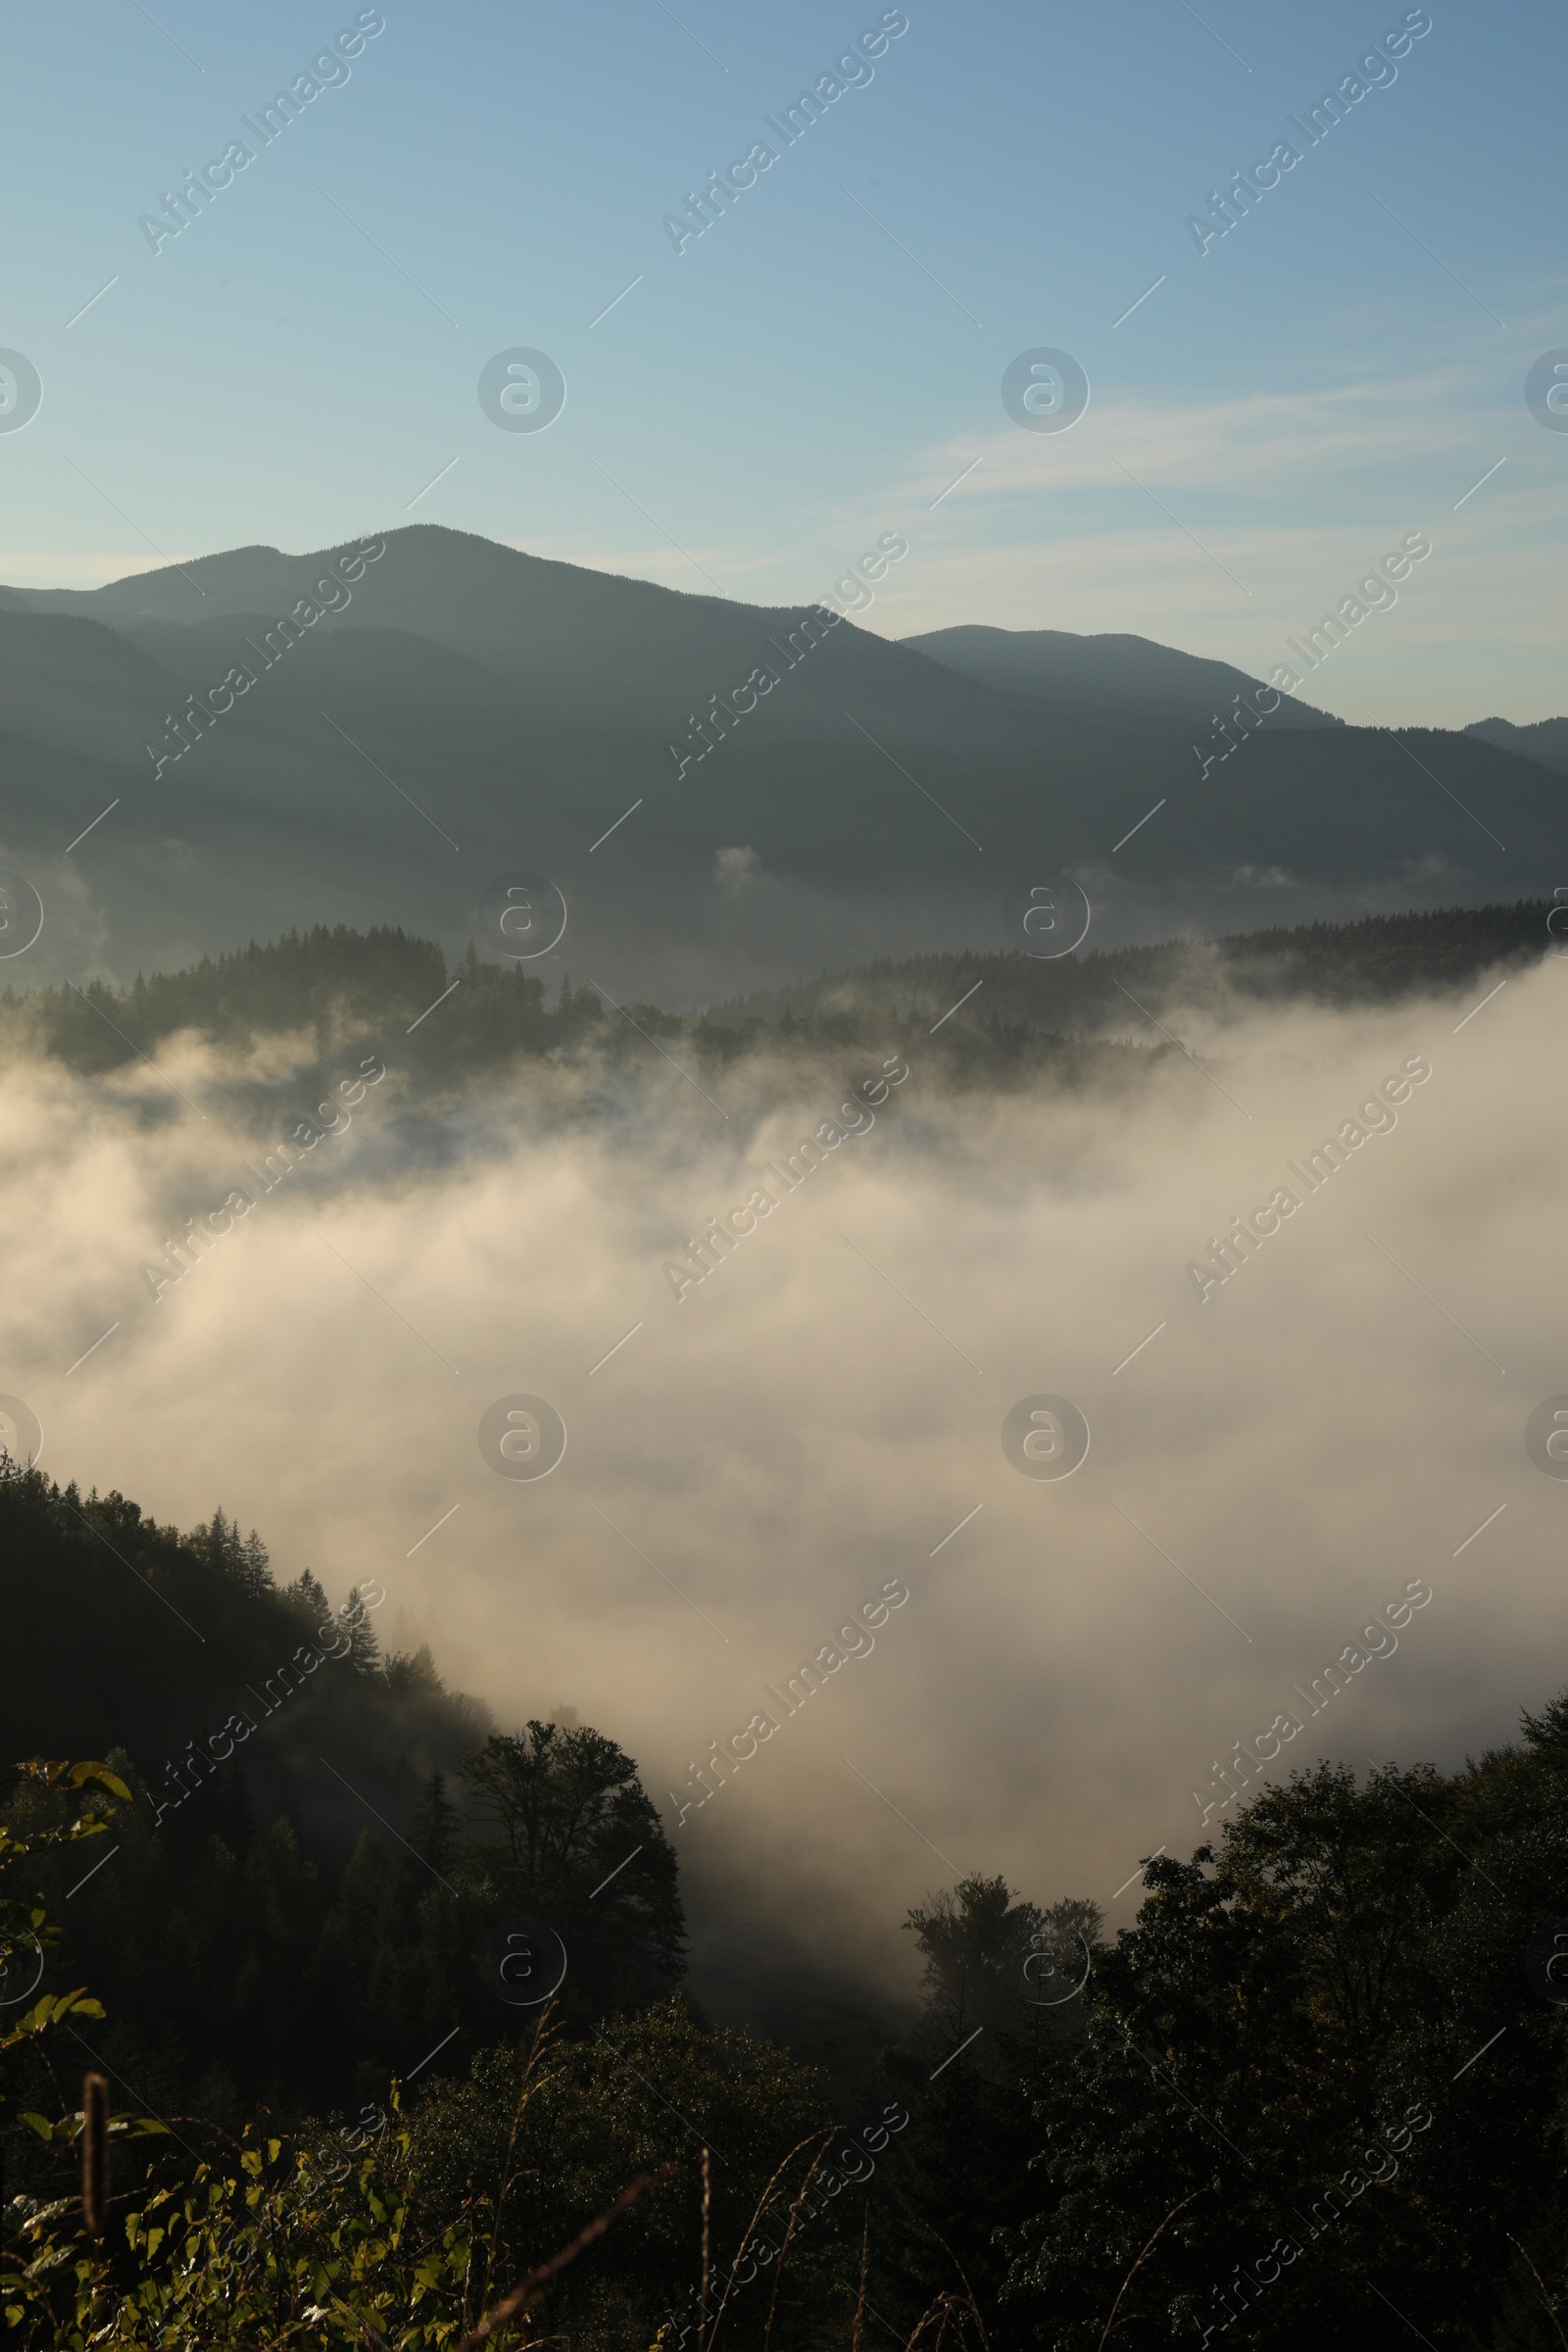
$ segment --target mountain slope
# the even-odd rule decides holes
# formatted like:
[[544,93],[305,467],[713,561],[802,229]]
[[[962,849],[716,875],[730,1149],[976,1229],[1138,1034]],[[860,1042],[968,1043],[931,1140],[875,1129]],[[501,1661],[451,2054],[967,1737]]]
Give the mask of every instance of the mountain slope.
[[1533,760],[1560,773],[1568,774],[1568,717],[1556,717],[1518,726],[1497,716],[1468,725],[1463,733]]
[[[569,904],[568,934],[540,976],[568,967],[611,993],[688,1004],[870,957],[1005,946],[1002,902],[1017,879],[1072,869],[1094,904],[1094,944],[1514,895],[1554,885],[1568,852],[1560,788],[1545,768],[1476,736],[1272,722],[1201,772],[1187,722],[1129,723],[1126,695],[1073,705],[998,687],[845,621],[694,596],[533,558],[466,534],[421,525],[388,533],[377,554],[242,549],[88,591],[0,596],[0,864],[21,869],[44,897],[50,919],[17,981],[161,967],[309,924],[399,925],[455,953],[484,936],[481,901],[495,877],[527,869],[553,877]],[[1205,729],[1212,679],[1243,675],[1152,646],[1137,656],[1151,677],[1202,680]],[[1094,669],[1109,640],[1067,640]]]
[[[1192,656],[1136,635],[1107,633],[1088,636],[1054,630],[1023,631],[977,625],[960,625],[913,636],[901,642],[991,687],[1049,701],[1057,709],[1131,726],[1170,727],[1208,735],[1215,719],[1222,718],[1240,695],[1250,709],[1261,683],[1227,663]],[[1340,720],[1287,695],[1271,716],[1274,726],[1316,729],[1340,726]]]

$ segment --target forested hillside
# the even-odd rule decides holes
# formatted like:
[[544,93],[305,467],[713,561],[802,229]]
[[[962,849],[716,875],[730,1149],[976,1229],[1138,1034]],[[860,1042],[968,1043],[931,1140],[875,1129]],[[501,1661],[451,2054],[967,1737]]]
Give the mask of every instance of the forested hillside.
[[648,1055],[650,1039],[675,1039],[715,1067],[760,1045],[808,1052],[905,1034],[928,1038],[930,1023],[969,989],[978,995],[963,1031],[921,1049],[948,1055],[953,1078],[980,1082],[1017,1061],[1037,1067],[1044,1052],[1059,1065],[1066,1040],[1150,1035],[1139,1006],[1239,1007],[1297,1000],[1336,1006],[1396,1001],[1418,993],[1461,991],[1484,973],[1523,968],[1561,949],[1553,901],[1527,901],[1311,925],[1042,960],[1022,954],[943,956],[868,964],[682,1016],[641,1001],[622,1006],[564,971],[550,1001],[540,978],[469,953],[453,968],[435,944],[390,929],[315,928],[117,989],[101,983],[0,995],[0,1053],[41,1052],[87,1075],[127,1067],[181,1031],[235,1049],[272,1032],[298,1036],[306,1064],[380,1051],[438,1087],[512,1058],[565,1060],[588,1053],[629,1071]]
[[[1340,920],[1366,905],[1484,901],[1505,888],[1549,891],[1561,866],[1561,778],[1521,746],[1438,728],[1311,723],[1308,710],[1274,710],[1246,671],[1145,642],[1076,639],[1050,702],[994,672],[990,683],[858,622],[874,592],[858,575],[829,602],[781,608],[676,590],[533,555],[465,531],[412,521],[379,537],[295,557],[265,546],[230,549],[87,590],[13,590],[0,597],[0,753],[7,779],[7,855],[52,906],[39,953],[56,981],[101,953],[121,970],[213,954],[247,932],[384,919],[462,951],[492,880],[522,865],[550,876],[571,905],[568,955],[620,1001],[641,993],[687,1006],[823,967],[855,940],[862,957],[1004,943],[998,903],[1009,880],[1045,856],[1054,868],[1111,870],[1121,938],[1263,922],[1286,886],[1293,906]],[[864,559],[891,593],[911,542],[892,531]],[[997,632],[1039,680],[1037,634]],[[753,860],[739,883],[724,857],[744,848]]]
[[[381,1588],[365,1584],[336,1608],[309,1570],[283,1590],[273,1586],[264,1546],[220,1515],[188,1537],[146,1520],[131,1501],[57,1489],[35,1472],[0,1484],[0,1718],[15,1751],[111,1754],[138,1799],[117,1831],[117,1853],[66,1903],[69,1881],[51,1886],[65,1926],[63,1965],[108,2000],[124,2068],[159,2107],[195,2105],[232,2129],[261,2100],[285,2115],[367,2094],[456,2033],[446,2064],[462,2063],[500,2021],[470,1955],[508,1910],[545,1902],[571,1938],[573,1962],[562,2006],[576,2021],[640,2006],[673,1988],[683,1972],[683,1927],[672,1859],[629,1762],[612,1742],[581,1727],[532,1726],[524,1739],[494,1734],[487,1709],[444,1689],[427,1653],[383,1655],[375,1626]],[[588,1907],[589,1890],[639,1842],[641,1865]]]
[[[1038,1904],[980,1873],[930,1896],[907,1920],[926,1967],[920,2021],[851,2113],[787,2049],[709,2025],[681,1994],[682,1914],[673,1854],[629,1758],[596,1729],[536,1723],[496,1733],[420,1659],[381,1652],[371,1585],[332,1609],[313,1577],[276,1589],[262,1545],[220,1515],[189,1537],[154,1525],[123,1497],[84,1497],[26,1472],[0,1484],[0,1604],[10,1634],[0,1696],[10,1748],[95,1746],[105,1768],[15,1767],[0,1819],[5,2308],[21,2343],[451,2345],[500,2294],[635,2186],[636,2200],[556,2278],[541,2315],[554,2339],[604,2352],[712,2342],[827,2348],[884,2330],[897,2341],[1095,2352],[1109,2340],[1229,2340],[1280,2352],[1422,2339],[1524,2352],[1562,2341],[1556,2309],[1568,2290],[1562,1887],[1568,1875],[1568,1696],[1524,1722],[1521,1740],[1446,1777],[1426,1767],[1322,1765],[1229,1799],[1193,1857],[1149,1860],[1137,1922],[1108,1941],[1093,1903]],[[110,2083],[115,2172],[101,2238],[85,2234],[74,2189],[81,2072],[102,2067]]]
[[1480,906],[1367,916],[1350,923],[1317,922],[1226,936],[1040,959],[1024,955],[948,955],[875,962],[711,1007],[710,1018],[719,1023],[809,1021],[837,1008],[942,1010],[967,986],[983,981],[988,1017],[1036,1029],[1082,1033],[1148,1033],[1137,1006],[1196,1005],[1215,1011],[1297,1000],[1336,1006],[1394,1002],[1422,993],[1460,990],[1484,972],[1526,967],[1558,949],[1567,922],[1552,901],[1524,900]]

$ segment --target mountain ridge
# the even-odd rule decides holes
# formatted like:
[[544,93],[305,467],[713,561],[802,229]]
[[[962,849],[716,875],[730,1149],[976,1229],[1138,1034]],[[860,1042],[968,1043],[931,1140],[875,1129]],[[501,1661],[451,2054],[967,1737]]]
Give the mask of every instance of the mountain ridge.
[[[1475,731],[1355,729],[1300,708],[1275,714],[1205,766],[1194,753],[1194,712],[1207,730],[1217,683],[1248,685],[1247,673],[1143,640],[990,631],[1051,653],[1067,696],[1017,691],[819,608],[756,606],[587,569],[426,523],[296,558],[259,543],[87,589],[0,592],[0,861],[31,880],[51,911],[30,965],[48,976],[179,962],[300,923],[399,924],[457,953],[483,933],[485,888],[510,870],[550,875],[571,908],[566,953],[612,996],[690,1004],[738,997],[844,959],[1003,947],[1003,901],[1021,875],[1073,875],[1092,898],[1097,943],[1495,898],[1553,887],[1568,850],[1559,778],[1537,759]],[[1084,688],[1084,665],[1120,680],[1133,659],[1147,694]]]
[[[1079,711],[1111,706],[1126,712],[1125,723],[1152,722],[1207,728],[1240,697],[1252,709],[1264,683],[1228,663],[1186,654],[1136,634],[1104,632],[1083,634],[1058,630],[1014,630],[976,624],[961,624],[911,636],[900,641],[985,683]],[[1346,723],[1290,695],[1277,696],[1268,716],[1275,727],[1329,728]]]

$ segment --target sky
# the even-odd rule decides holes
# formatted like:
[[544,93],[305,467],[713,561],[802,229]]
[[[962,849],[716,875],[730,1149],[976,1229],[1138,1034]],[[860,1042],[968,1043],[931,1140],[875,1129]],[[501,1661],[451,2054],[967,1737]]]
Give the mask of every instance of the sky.
[[[1264,674],[1408,532],[1426,532],[1435,555],[1343,650],[1319,698],[1349,720],[1458,725],[1495,712],[1521,722],[1560,712],[1561,564],[1568,439],[1526,407],[1526,374],[1568,340],[1558,145],[1568,20],[1539,0],[1496,15],[1445,7],[1314,145],[1288,125],[1421,10],[1342,0],[1292,13],[1209,0],[1097,0],[1093,7],[742,9],[723,0],[537,0],[446,12],[280,0],[264,12],[169,0],[14,0],[4,16],[4,121],[15,215],[0,343],[37,372],[42,403],[23,430],[0,429],[0,579],[22,586],[90,586],[160,562],[259,542],[302,551],[414,519],[452,524],[544,555],[754,602],[807,603],[886,530],[905,531],[911,551],[861,623],[893,637],[956,623],[1136,632]],[[1002,400],[1008,366],[1041,350],[1066,353],[1088,380],[1088,408],[1066,431],[1024,429]],[[484,369],[516,351],[543,353],[564,383],[564,405],[544,430],[500,429],[479,399]],[[1209,197],[1286,141],[1301,154],[1224,232]],[[164,196],[240,140],[253,156],[173,234]],[[779,152],[701,233],[687,197],[762,141]],[[279,91],[332,74],[268,144],[243,125]],[[768,127],[805,88],[841,88],[792,145]],[[354,56],[311,74],[337,35]]]

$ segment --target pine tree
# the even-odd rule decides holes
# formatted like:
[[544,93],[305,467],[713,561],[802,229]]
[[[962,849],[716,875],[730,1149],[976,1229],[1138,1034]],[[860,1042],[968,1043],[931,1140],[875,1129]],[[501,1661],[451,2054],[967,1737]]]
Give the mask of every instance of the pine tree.
[[307,1566],[293,1583],[284,1588],[284,1595],[296,1609],[314,1625],[324,1623],[331,1613],[325,1590]]
[[437,1770],[427,1778],[414,1822],[411,1842],[416,1853],[439,1875],[448,1876],[454,1863],[461,1836],[461,1812],[446,1794],[446,1776]]
[[268,1550],[254,1527],[245,1541],[242,1550],[241,1580],[249,1591],[258,1593],[270,1591],[273,1587]]
[[384,1673],[377,1637],[357,1587],[336,1613],[338,1621],[349,1634],[350,1645],[347,1663],[356,1675],[380,1677]]

